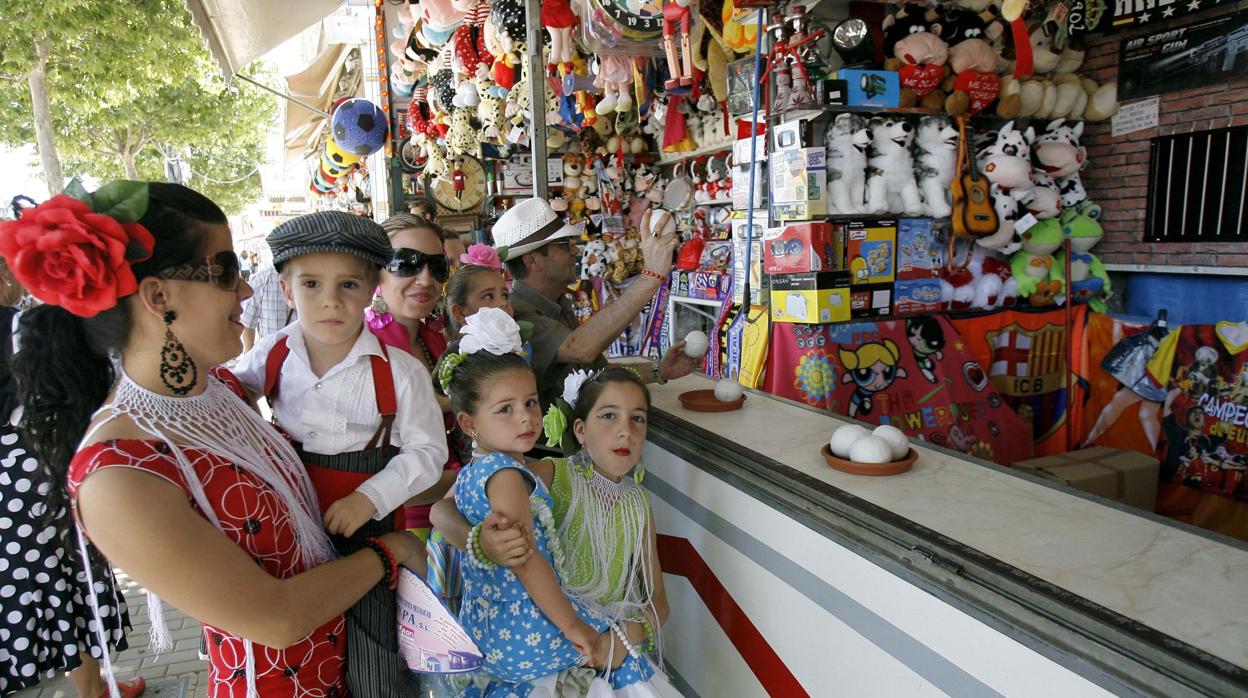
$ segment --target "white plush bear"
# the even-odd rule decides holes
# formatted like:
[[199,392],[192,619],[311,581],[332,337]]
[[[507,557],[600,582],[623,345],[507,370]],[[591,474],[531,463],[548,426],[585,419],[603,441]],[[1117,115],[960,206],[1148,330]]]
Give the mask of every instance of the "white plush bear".
[[941,116],[924,116],[920,120],[913,148],[916,180],[923,199],[925,215],[936,218],[948,217],[951,212],[950,189],[955,170],[959,132],[948,118]]
[[898,214],[921,215],[924,209],[915,178],[910,147],[914,137],[914,126],[904,119],[892,115],[872,117],[868,125],[872,140],[868,152],[866,212],[874,214],[889,213]]
[[827,131],[825,138],[825,146],[827,153],[827,169],[831,214],[852,214],[864,212],[866,168],[867,162],[865,153],[870,138],[866,129],[866,120],[859,115],[844,113],[838,115]]

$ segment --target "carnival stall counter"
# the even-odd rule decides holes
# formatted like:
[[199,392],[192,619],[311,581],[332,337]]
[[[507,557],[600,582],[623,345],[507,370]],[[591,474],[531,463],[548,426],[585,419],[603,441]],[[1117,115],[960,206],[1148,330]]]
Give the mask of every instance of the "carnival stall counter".
[[690,695],[941,695],[1244,694],[1248,686],[1248,609],[1238,602],[1248,585],[1247,545],[915,440],[919,460],[907,474],[878,478],[850,475],[829,468],[819,450],[844,419],[753,390],[739,411],[695,413],[680,407],[680,393],[714,387],[706,377],[690,377],[652,388],[654,407],[644,461],[672,607],[668,659],[678,684]]

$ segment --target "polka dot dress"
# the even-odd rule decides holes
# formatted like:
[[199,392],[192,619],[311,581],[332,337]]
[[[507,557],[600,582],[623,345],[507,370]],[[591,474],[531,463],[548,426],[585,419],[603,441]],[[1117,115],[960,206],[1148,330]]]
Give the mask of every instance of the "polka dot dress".
[[[62,671],[72,670],[80,665],[79,654],[89,651],[93,657],[101,658],[94,617],[86,596],[88,585],[78,551],[77,538],[67,506],[60,505],[53,517],[47,517],[45,500],[50,487],[39,474],[39,465],[14,429],[6,425],[0,428],[0,696],[30,687]],[[91,546],[92,568],[96,593],[110,651],[126,650],[125,630],[130,624],[124,598],[118,591],[112,572]]]

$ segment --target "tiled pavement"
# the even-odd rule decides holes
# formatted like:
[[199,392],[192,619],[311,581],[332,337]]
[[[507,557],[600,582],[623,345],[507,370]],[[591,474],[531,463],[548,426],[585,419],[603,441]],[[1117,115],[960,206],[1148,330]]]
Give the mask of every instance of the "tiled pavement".
[[[114,657],[114,669],[119,679],[128,680],[140,674],[146,679],[148,688],[143,698],[205,698],[207,686],[206,662],[198,659],[200,640],[200,624],[169,605],[164,606],[165,615],[174,646],[171,651],[157,657],[149,649],[149,625],[145,591],[120,570],[116,570],[117,579],[126,597],[133,627],[128,636],[130,648]],[[76,692],[67,674],[46,680],[33,688],[13,694],[13,698],[76,698]]]

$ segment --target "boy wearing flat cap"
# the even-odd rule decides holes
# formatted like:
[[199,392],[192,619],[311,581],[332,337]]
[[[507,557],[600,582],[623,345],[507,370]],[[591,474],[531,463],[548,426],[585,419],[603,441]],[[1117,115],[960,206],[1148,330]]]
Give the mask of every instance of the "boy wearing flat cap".
[[[403,351],[389,351],[364,325],[364,313],[383,267],[394,254],[384,230],[371,220],[339,211],[324,211],[295,218],[275,228],[268,238],[285,300],[297,312],[298,320],[255,346],[241,360],[235,372],[252,393],[267,396],[276,422],[294,441],[316,491],[328,531],[341,555],[380,544],[373,537],[402,527],[394,515],[404,503],[437,483],[448,455],[442,419],[428,371],[416,359]],[[381,583],[348,612],[348,685],[354,698],[412,695],[409,674],[397,651],[394,592]]]

